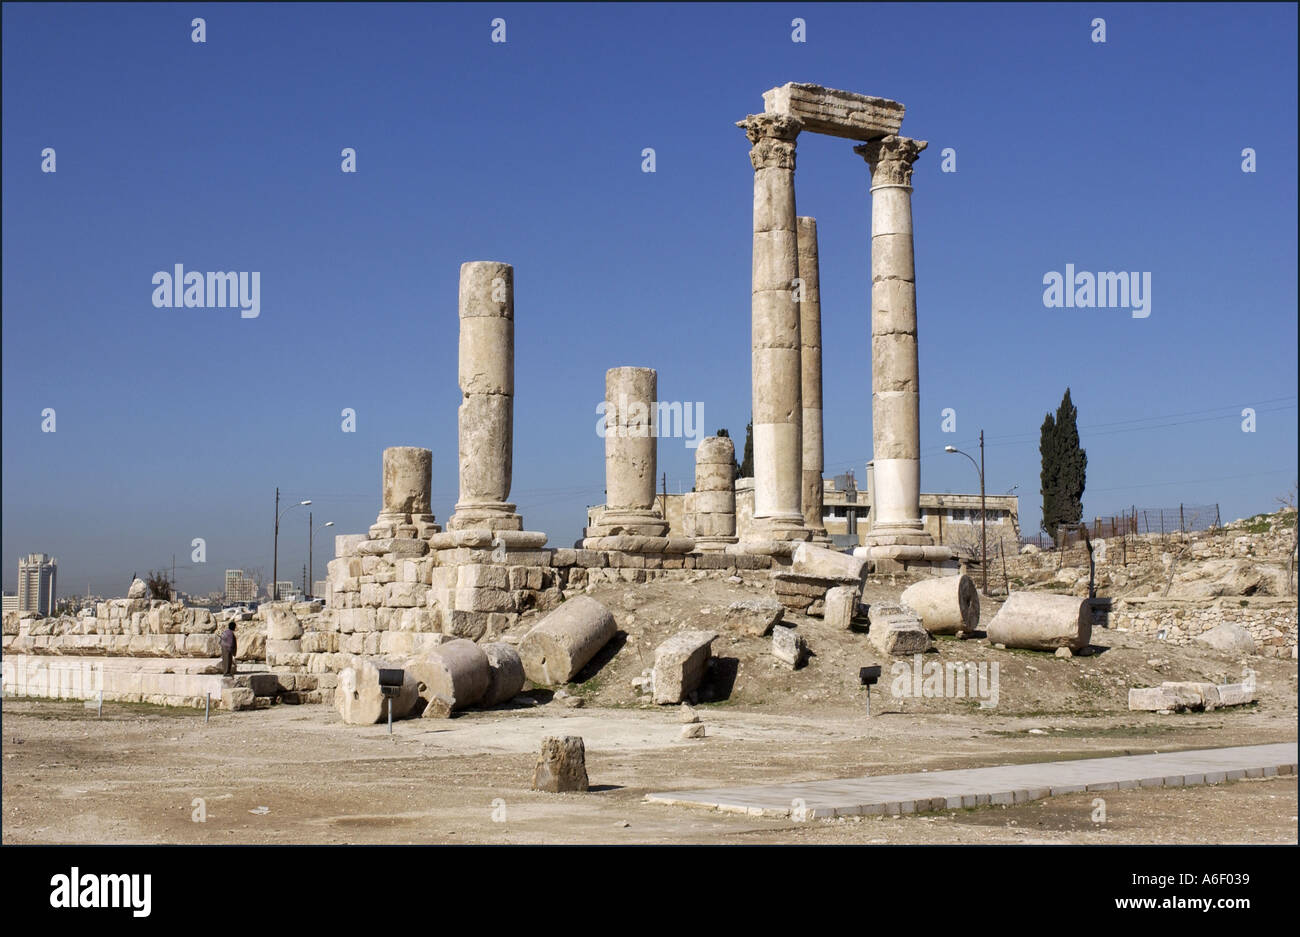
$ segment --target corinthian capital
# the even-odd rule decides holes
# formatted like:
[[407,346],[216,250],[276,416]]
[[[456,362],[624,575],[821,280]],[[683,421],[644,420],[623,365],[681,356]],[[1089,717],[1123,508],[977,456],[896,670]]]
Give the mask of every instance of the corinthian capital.
[[914,163],[929,142],[893,135],[887,135],[854,147],[854,152],[862,156],[871,167],[873,185],[910,185]]
[[795,170],[795,140],[803,125],[800,119],[786,115],[764,113],[749,116],[735,124],[744,130],[752,145],[750,153],[751,162],[755,170],[772,167]]

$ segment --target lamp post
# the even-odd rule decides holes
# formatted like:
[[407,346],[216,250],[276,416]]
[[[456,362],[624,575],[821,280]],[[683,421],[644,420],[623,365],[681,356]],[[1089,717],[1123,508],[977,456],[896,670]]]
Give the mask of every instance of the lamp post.
[[980,435],[980,460],[977,465],[974,459],[968,454],[952,446],[945,446],[945,452],[961,454],[970,459],[975,466],[979,475],[980,483],[981,511],[981,565],[982,591],[987,595],[987,563],[986,530],[985,490],[984,467],[984,435],[981,428]]
[[277,601],[279,597],[278,592],[278,534],[281,517],[294,507],[311,505],[311,500],[304,500],[288,507],[282,513],[278,508],[280,497],[279,490],[277,486],[275,500],[275,507],[276,511],[275,520],[273,552],[273,571],[272,600]]
[[[312,516],[312,512],[309,513],[309,596],[314,598],[314,576],[313,553],[314,535],[312,525],[313,521]],[[331,521],[324,524],[322,530],[326,528],[334,526],[334,522]]]

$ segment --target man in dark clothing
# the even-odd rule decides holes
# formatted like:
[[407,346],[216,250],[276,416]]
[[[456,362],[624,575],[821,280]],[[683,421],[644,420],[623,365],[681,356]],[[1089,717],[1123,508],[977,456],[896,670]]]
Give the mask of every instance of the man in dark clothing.
[[222,675],[234,675],[235,669],[234,659],[237,649],[235,625],[232,619],[228,624],[227,629],[221,633],[220,638]]

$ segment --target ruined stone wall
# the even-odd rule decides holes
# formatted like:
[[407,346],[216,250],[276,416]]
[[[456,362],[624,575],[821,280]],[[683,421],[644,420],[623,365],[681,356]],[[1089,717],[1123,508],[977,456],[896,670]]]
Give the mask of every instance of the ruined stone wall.
[[1255,640],[1258,654],[1278,658],[1295,658],[1297,645],[1297,611],[1295,602],[1284,599],[1223,598],[1194,602],[1186,600],[1140,599],[1114,599],[1109,626],[1155,637],[1164,630],[1164,641],[1184,646],[1204,632],[1224,623],[1234,623],[1244,626]]
[[[7,652],[41,655],[46,654],[100,656],[215,658],[220,656],[219,633],[225,621],[207,609],[186,607],[181,603],[141,599],[113,599],[96,604],[94,616],[43,618],[19,618],[15,612],[5,616],[3,649]],[[261,660],[264,655],[264,621],[240,622],[236,631],[240,660]]]
[[507,552],[502,562],[492,562],[492,550],[453,549],[414,559],[392,555],[343,557],[330,562],[329,608],[300,620],[301,633],[290,638],[290,625],[281,630],[273,619],[268,629],[267,662],[274,669],[290,669],[315,674],[332,674],[354,664],[356,657],[404,658],[453,637],[491,642],[518,623],[522,614],[550,612],[566,599],[606,583],[638,583],[666,579],[685,582],[703,576],[724,578],[736,575],[767,578],[771,557],[722,554],[642,554],[562,548]]

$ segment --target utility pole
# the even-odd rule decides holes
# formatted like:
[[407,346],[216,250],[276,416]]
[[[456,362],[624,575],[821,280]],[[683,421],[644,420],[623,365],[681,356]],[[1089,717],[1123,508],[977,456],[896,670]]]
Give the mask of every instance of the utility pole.
[[278,599],[278,531],[280,516],[278,508],[279,498],[279,490],[277,485],[275,496],[275,520],[273,554],[273,575],[271,592],[273,601]]
[[981,511],[981,569],[984,595],[988,595],[988,579],[986,537],[985,481],[984,468],[984,433],[981,428],[980,435],[980,453]]
[[[311,543],[312,511],[307,511],[307,562],[311,567],[311,574],[316,576],[316,566],[314,558],[311,554]],[[313,595],[304,588],[301,593],[311,599]],[[314,590],[316,583],[310,583]],[[303,582],[308,581],[304,578]]]

